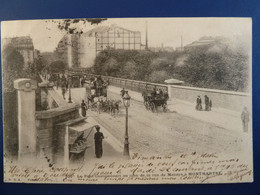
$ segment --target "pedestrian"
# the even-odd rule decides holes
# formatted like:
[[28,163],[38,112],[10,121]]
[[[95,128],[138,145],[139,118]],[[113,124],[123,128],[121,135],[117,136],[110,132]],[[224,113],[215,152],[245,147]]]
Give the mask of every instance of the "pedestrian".
[[87,106],[85,102],[83,101],[85,100],[82,100],[81,107],[81,113],[84,118],[86,115]]
[[98,125],[95,127],[97,132],[96,132],[94,136],[95,144],[95,154],[97,158],[101,158],[103,154],[102,142],[104,138],[104,136],[102,132],[100,132],[100,128]]
[[204,97],[205,101],[205,111],[209,111],[209,98],[206,94]]
[[66,99],[65,97],[66,89],[66,82],[64,79],[61,84],[62,94],[63,98]]
[[163,94],[163,93],[162,89],[159,89],[159,94],[162,98]]
[[66,91],[68,91],[69,85],[69,83],[67,79],[66,81]]
[[85,75],[81,80],[81,87],[84,87],[85,81],[86,80],[85,77]]
[[108,82],[106,79],[103,84],[103,95],[106,99],[107,95]]
[[202,104],[201,106],[202,102],[200,96],[198,96],[196,102],[196,110],[201,111],[202,109]]
[[121,94],[122,99],[125,94],[125,89],[124,88],[120,91],[121,93]]
[[101,106],[101,102],[99,98],[98,99],[98,100],[96,104],[97,106],[97,113],[100,114]]
[[243,127],[243,132],[248,132],[248,128],[249,118],[249,112],[247,108],[248,107],[244,107],[244,109],[241,114],[242,125]]
[[212,100],[210,98],[209,105],[209,111],[211,111],[212,107]]
[[56,88],[58,91],[60,83],[60,79],[58,75],[56,82]]

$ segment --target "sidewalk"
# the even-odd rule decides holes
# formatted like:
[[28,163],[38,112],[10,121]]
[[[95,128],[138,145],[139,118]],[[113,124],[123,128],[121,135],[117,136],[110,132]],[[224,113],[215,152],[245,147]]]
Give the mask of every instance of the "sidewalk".
[[[85,121],[90,123],[93,124],[99,125],[101,129],[101,131],[104,135],[103,146],[103,155],[101,159],[101,161],[104,161],[109,160],[115,158],[115,159],[119,159],[124,158],[123,153],[123,144],[120,143],[107,129],[96,121],[90,114]],[[86,150],[85,156],[85,161],[88,162],[93,162],[100,161],[100,159],[95,158],[95,152],[94,135],[95,131],[93,131],[90,136],[89,141],[89,142],[91,146],[88,150]],[[77,96],[72,96],[72,102],[80,104],[81,101],[84,97],[85,92],[83,89],[81,95],[80,90],[76,91],[78,92]],[[54,87],[54,92],[55,90],[56,94],[62,97],[61,89],[56,89],[56,87]],[[65,95],[66,101],[68,101],[68,91]],[[71,90],[75,90],[74,88]]]
[[[216,126],[230,130],[239,131],[237,132],[242,132],[242,123],[240,117],[240,113],[229,110],[212,108],[212,111],[199,111],[195,110],[195,104],[177,99],[173,99],[168,101],[168,108],[170,112],[174,112],[202,121],[214,124]],[[143,102],[143,98],[141,94],[137,92],[130,90],[128,90],[129,94],[131,97],[133,99],[140,102]],[[113,86],[109,86],[107,90],[113,93],[120,94],[121,88]]]

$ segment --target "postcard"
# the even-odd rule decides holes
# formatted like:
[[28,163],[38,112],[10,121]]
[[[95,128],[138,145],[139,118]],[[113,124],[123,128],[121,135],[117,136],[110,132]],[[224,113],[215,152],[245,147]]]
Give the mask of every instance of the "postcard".
[[1,25],[3,117],[4,143],[4,182],[17,183],[55,183],[78,184],[166,184],[238,183],[253,182],[252,115],[252,18],[81,18],[79,19],[63,19],[3,21]]

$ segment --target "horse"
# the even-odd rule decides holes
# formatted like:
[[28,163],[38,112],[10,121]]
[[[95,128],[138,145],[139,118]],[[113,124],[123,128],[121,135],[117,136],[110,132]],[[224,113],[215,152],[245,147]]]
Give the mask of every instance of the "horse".
[[120,100],[112,100],[110,103],[110,107],[109,105],[110,110],[110,114],[115,117],[116,115],[116,109],[117,111],[117,116],[119,113],[119,106],[122,101]]
[[87,98],[87,105],[89,108],[91,104],[92,106],[94,103],[94,96],[88,95]]

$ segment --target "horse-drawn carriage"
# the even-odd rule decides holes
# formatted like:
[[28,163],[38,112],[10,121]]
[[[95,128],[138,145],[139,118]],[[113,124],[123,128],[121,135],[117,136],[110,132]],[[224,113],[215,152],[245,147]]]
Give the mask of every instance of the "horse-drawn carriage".
[[144,99],[144,103],[145,107],[147,110],[151,110],[152,112],[156,112],[158,111],[158,107],[161,107],[164,113],[165,112],[167,111],[167,101],[169,98],[168,93],[166,92],[158,92],[156,93],[155,91],[151,93],[145,92],[142,93]]
[[86,90],[86,96],[87,102],[89,105],[89,102],[93,103],[94,102],[94,98],[105,97],[106,99],[107,95],[107,92],[108,82],[102,80],[101,77],[98,77],[96,80],[93,78],[90,79],[90,81],[86,82],[84,86],[85,86]]

